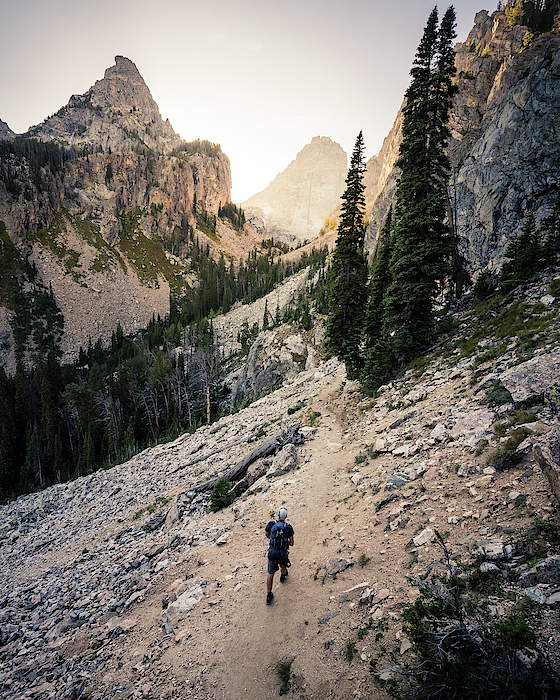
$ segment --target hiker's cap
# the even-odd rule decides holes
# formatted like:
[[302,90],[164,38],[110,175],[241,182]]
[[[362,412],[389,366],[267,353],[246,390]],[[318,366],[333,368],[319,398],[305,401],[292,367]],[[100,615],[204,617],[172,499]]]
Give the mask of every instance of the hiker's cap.
[[287,510],[285,507],[281,507],[279,510],[279,512],[278,516],[279,520],[283,521],[286,519],[287,515]]

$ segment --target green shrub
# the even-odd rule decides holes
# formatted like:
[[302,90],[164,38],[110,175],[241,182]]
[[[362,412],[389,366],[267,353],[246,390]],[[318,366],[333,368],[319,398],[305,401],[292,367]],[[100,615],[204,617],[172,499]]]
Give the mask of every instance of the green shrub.
[[[444,554],[441,562],[445,572],[420,586],[420,596],[402,612],[405,623],[403,628],[412,643],[415,659],[406,667],[401,667],[392,687],[385,686],[393,697],[438,700],[522,700],[529,697],[538,700],[551,700],[558,697],[560,687],[558,675],[554,673],[542,653],[536,654],[534,662],[529,669],[523,664],[518,655],[538,648],[534,606],[524,599],[513,608],[509,615],[494,623],[488,621],[486,599],[475,594],[466,595],[470,588],[465,577],[467,567],[460,568],[455,565],[438,532],[438,542]],[[379,678],[376,664],[371,664],[371,671],[375,677]]]
[[235,492],[232,483],[224,476],[217,481],[212,490],[210,497],[210,511],[215,512],[220,510],[225,507],[229,506],[235,499]]
[[516,449],[530,433],[526,428],[518,428],[511,432],[510,436],[502,446],[488,457],[488,464],[495,467],[499,471],[503,471],[516,465],[522,460],[522,455]]
[[365,553],[362,552],[359,559],[360,566],[363,568],[370,560],[370,556],[369,558]]
[[513,401],[510,393],[499,380],[494,380],[492,384],[486,391],[487,400],[490,406],[495,407],[500,406]]
[[352,662],[354,655],[355,655],[357,651],[356,644],[354,640],[348,640],[346,646],[346,654],[348,661]]
[[497,284],[496,279],[491,273],[484,271],[479,276],[473,288],[473,295],[477,301],[482,301],[493,295],[496,291]]

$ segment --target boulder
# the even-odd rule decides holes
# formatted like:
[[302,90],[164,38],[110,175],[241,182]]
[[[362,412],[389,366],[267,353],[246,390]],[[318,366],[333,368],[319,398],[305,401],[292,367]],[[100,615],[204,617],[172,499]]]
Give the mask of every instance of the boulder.
[[360,598],[365,590],[370,586],[369,582],[363,582],[339,594],[339,601],[342,602],[355,599]]
[[354,561],[342,558],[330,558],[325,565],[326,572],[329,575],[340,573],[345,570],[349,567],[354,565]]
[[510,368],[501,373],[500,380],[506,389],[511,393],[513,400],[517,402],[524,401],[533,396],[541,394],[560,381],[560,352],[543,355],[539,355],[521,364]]
[[560,424],[557,420],[547,435],[534,443],[533,449],[533,453],[549,482],[551,489],[559,502],[560,500]]

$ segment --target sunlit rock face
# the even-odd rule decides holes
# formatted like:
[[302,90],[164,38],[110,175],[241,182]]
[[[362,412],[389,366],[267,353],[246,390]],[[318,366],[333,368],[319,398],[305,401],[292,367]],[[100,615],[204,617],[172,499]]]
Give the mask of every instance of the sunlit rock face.
[[[458,92],[455,98],[450,120],[452,132],[449,148],[453,169],[450,184],[450,203],[456,220],[461,250],[471,271],[500,268],[507,243],[517,236],[530,212],[539,221],[549,212],[560,171],[560,145],[555,136],[560,126],[560,38],[555,32],[532,37],[527,27],[518,26],[510,27],[504,12],[498,11],[491,14],[484,10],[476,15],[474,25],[466,41],[455,46]],[[373,213],[365,242],[370,249],[374,247],[389,206],[393,202],[398,173],[394,167],[401,139],[402,112],[400,112],[379,154],[368,162],[366,198],[368,209]]]
[[345,188],[345,180],[347,172],[347,156],[341,146],[327,137],[314,137],[311,142],[300,151],[294,161],[263,191],[253,196],[241,205],[262,229],[264,237],[293,244],[308,240],[317,235],[325,223],[325,219],[336,207]]

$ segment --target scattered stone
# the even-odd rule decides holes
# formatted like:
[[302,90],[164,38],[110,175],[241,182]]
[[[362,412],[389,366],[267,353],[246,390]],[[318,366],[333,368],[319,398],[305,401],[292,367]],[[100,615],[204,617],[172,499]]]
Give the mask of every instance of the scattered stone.
[[383,496],[377,505],[379,510],[380,509],[392,501],[398,498],[398,495],[395,493],[390,493],[390,494]]
[[422,545],[426,544],[432,540],[435,534],[433,530],[429,528],[426,528],[412,539],[413,542],[416,547],[422,546]]
[[365,589],[369,588],[369,582],[364,582],[357,585],[339,594],[339,601],[342,602],[355,599],[360,597]]
[[460,417],[449,433],[450,437],[457,439],[460,437],[468,438],[467,442],[474,445],[488,431],[495,419],[495,415],[493,411],[485,408],[482,408],[467,412]]
[[372,589],[368,587],[368,588],[364,589],[360,597],[359,602],[360,605],[369,604],[372,602]]
[[499,572],[500,570],[498,566],[490,562],[483,562],[480,566],[480,571],[483,573],[495,572]]
[[409,639],[406,637],[401,641],[400,650],[400,654],[403,655],[408,651],[413,648],[413,646]]
[[534,586],[538,584],[550,584],[560,586],[560,555],[555,555],[549,557],[538,563],[533,568],[528,571],[521,573],[519,579],[519,585],[522,587]]
[[475,542],[480,552],[490,559],[495,559],[500,558],[504,556],[504,546],[502,541],[496,538],[492,538],[494,539],[480,540]]
[[545,593],[541,588],[537,587],[530,587],[523,589],[523,593],[530,598],[539,604],[543,604],[547,602],[547,597]]
[[331,442],[326,445],[326,448],[332,453],[336,453],[343,449],[344,445],[339,443]]
[[379,453],[386,452],[387,450],[387,439],[381,437],[376,439],[374,446],[374,450]]
[[375,595],[372,600],[372,605],[378,605],[389,597],[391,593],[388,589],[380,589]]
[[439,442],[447,441],[449,433],[444,423],[438,423],[432,430],[429,437]]
[[394,490],[403,486],[407,484],[409,480],[409,475],[402,473],[398,473],[391,476],[387,481],[385,485],[385,490],[390,491]]
[[332,575],[340,573],[344,571],[349,567],[354,565],[354,562],[351,560],[340,558],[332,558],[325,563],[325,568],[328,575]]

